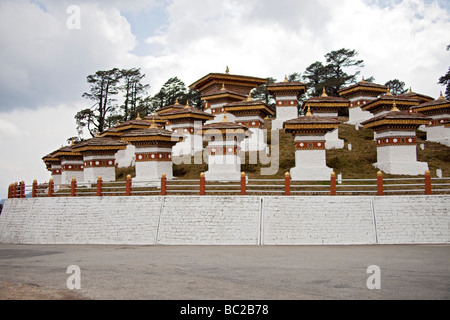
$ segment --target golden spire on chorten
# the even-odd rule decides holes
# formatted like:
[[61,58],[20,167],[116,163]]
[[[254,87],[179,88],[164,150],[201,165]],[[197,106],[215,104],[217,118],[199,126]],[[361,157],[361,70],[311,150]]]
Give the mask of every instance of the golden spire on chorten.
[[142,120],[138,111],[137,115],[136,120]]
[[189,109],[190,108],[189,101],[188,99],[185,107],[185,109]]
[[228,122],[226,115],[226,111],[224,114],[224,119],[223,117],[222,122]]
[[360,82],[365,83],[366,83],[364,76],[362,77],[362,81]]
[[226,66],[226,72],[225,70],[226,74],[229,74],[229,68],[230,67]]
[[307,111],[306,116],[308,117],[312,117],[313,115],[310,109],[310,107],[309,105]]
[[225,91],[226,90],[225,85],[223,82],[222,86],[221,91]]
[[288,82],[288,79],[286,74],[285,77],[284,82]]
[[328,96],[326,92],[325,87],[323,87],[323,90],[322,97],[327,97]]
[[393,107],[391,110],[391,112],[396,112],[400,111],[397,107],[396,103],[394,100]]
[[177,97],[176,100],[175,105],[179,105],[179,101]]
[[411,88],[410,86],[409,93],[412,93],[412,87]]
[[152,124],[150,128],[153,129],[157,129],[158,128],[155,122],[155,118],[152,119]]
[[253,101],[251,94],[251,91],[250,91],[248,96],[247,101]]
[[387,88],[387,92],[386,95],[388,96],[392,96],[392,94],[390,90],[390,89],[389,85]]
[[442,90],[440,93],[440,98],[439,96],[438,100],[444,100],[445,99],[443,95]]

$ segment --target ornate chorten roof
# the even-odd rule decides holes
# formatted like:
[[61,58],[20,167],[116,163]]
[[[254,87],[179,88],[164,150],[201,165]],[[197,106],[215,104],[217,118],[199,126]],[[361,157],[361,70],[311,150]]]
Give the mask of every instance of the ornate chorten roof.
[[322,95],[317,97],[313,97],[307,100],[303,104],[303,109],[310,107],[313,111],[328,110],[333,110],[331,109],[338,110],[348,108],[351,102],[346,98],[330,96],[327,95],[324,86]]
[[362,81],[356,84],[351,85],[338,91],[339,95],[345,97],[345,98],[349,98],[362,95],[377,96],[382,94],[385,93],[388,88],[387,86],[377,84],[368,82],[366,82],[363,77]]
[[398,109],[405,111],[409,110],[412,107],[419,105],[419,100],[414,98],[410,98],[399,96],[393,96],[388,87],[386,94],[374,100],[368,102],[360,108],[363,110],[368,111],[374,114],[379,113],[383,111],[387,111],[391,110],[392,106],[395,102]]
[[428,102],[434,101],[434,98],[421,94],[417,93],[412,91],[412,88],[410,88],[409,92],[408,92],[404,94],[398,95],[398,97],[410,98],[419,100],[419,102],[420,104]]
[[82,157],[81,153],[80,153],[74,149],[75,144],[73,144],[69,146],[64,146],[57,150],[52,154],[53,157],[58,158],[62,160],[65,159],[74,158],[78,158]]
[[241,135],[250,136],[252,133],[247,126],[243,125],[233,122],[228,121],[225,114],[224,119],[220,122],[211,123],[207,125],[202,126],[198,131],[199,134],[208,135],[213,135],[220,134],[229,136]]
[[375,131],[394,129],[417,129],[419,126],[428,124],[430,119],[424,115],[417,113],[412,113],[404,111],[399,110],[394,102],[393,106],[390,112],[379,116],[377,116],[363,122],[362,121],[362,125],[366,128],[372,129]]
[[225,73],[211,73],[203,77],[195,82],[189,86],[190,89],[199,91],[203,96],[212,92],[219,91],[223,84],[230,88],[230,90],[243,94],[246,96],[250,90],[259,86],[260,85],[267,83],[267,79],[249,76],[238,75],[234,75],[229,73],[229,68],[227,67]]
[[225,108],[226,112],[234,114],[238,113],[247,112],[258,113],[264,118],[267,116],[275,114],[275,110],[263,101],[259,100],[252,100],[250,93],[246,101],[242,101],[234,102],[227,104],[223,106]]
[[325,117],[313,116],[308,106],[308,111],[305,116],[300,117],[295,119],[284,122],[283,127],[286,131],[294,134],[303,133],[319,133],[324,134],[329,131],[331,131],[339,127],[340,121],[335,118],[331,117]]
[[162,144],[172,146],[179,142],[183,140],[183,137],[176,135],[171,131],[157,127],[156,123],[152,123],[151,127],[147,129],[134,130],[123,134],[121,139],[134,145],[143,147],[151,145],[157,145]]
[[161,116],[163,114],[167,112],[169,112],[178,109],[182,109],[185,107],[179,103],[178,99],[177,98],[175,104],[166,106],[161,108],[157,110],[156,111],[157,114]]
[[304,94],[306,91],[306,86],[304,83],[297,81],[288,81],[286,76],[284,82],[271,83],[267,85],[267,91],[270,93],[275,95],[280,94],[293,94],[291,93],[299,94],[297,93]]
[[427,115],[446,114],[450,114],[450,100],[445,99],[442,93],[442,91],[440,97],[436,100],[435,100],[418,105],[411,108],[411,111],[421,113]]
[[98,136],[93,138],[83,141],[77,144],[72,147],[73,150],[82,154],[92,152],[105,152],[114,153],[120,150],[126,149],[127,143],[116,139],[108,138]]
[[138,114],[136,119],[126,121],[122,123],[118,123],[117,125],[106,130],[99,134],[99,136],[103,138],[106,137],[120,137],[126,132],[133,130],[149,128],[152,124],[148,122],[150,121],[143,120],[141,119],[139,114]]
[[187,104],[181,108],[177,108],[167,112],[161,114],[161,118],[165,120],[171,120],[169,121],[179,120],[177,121],[184,120],[190,121],[195,120],[206,121],[211,120],[215,118],[215,116],[209,113],[203,111],[198,108],[190,106],[188,101]]
[[155,122],[158,125],[162,127],[165,125],[166,121],[166,120],[162,118],[157,114],[151,114],[153,115],[146,116],[142,119],[144,120],[151,123]]

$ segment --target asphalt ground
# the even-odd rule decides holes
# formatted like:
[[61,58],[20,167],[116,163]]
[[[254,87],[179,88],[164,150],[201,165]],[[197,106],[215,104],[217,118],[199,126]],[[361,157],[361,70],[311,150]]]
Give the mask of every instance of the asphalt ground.
[[[0,299],[7,300],[49,299],[142,300],[448,300],[450,296],[450,245],[350,246],[133,246],[95,245],[18,245],[0,244]],[[80,289],[68,289],[68,281],[70,286],[79,283]],[[76,266],[80,269],[68,273],[68,266]],[[380,287],[368,289],[368,283]],[[376,265],[379,270],[369,268]]]

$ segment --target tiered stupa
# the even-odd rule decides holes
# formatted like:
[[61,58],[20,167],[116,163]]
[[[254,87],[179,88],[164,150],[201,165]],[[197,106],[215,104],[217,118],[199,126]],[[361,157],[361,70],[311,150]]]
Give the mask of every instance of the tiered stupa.
[[349,118],[348,123],[350,124],[359,125],[360,123],[373,117],[371,113],[362,109],[363,106],[369,102],[376,99],[379,96],[386,93],[387,86],[366,82],[363,77],[361,82],[342,89],[338,92],[341,97],[345,98],[350,100],[349,113]]
[[[318,97],[314,97],[307,100],[303,103],[303,109],[305,113],[309,109],[313,115],[313,116],[338,118],[339,112],[349,108],[350,102],[349,100],[344,98],[338,97],[328,96],[324,86],[322,95]],[[344,146],[344,141],[341,139],[339,139],[339,135],[338,128],[327,133],[325,137],[326,141],[326,149],[342,149]]]
[[445,99],[441,92],[440,97],[436,100],[427,102],[411,108],[412,112],[423,114],[431,118],[430,122],[422,129],[427,132],[427,141],[435,142],[450,146],[450,100]]
[[233,122],[228,122],[226,115],[220,122],[204,125],[199,131],[208,142],[206,149],[208,156],[208,170],[205,174],[205,179],[208,181],[239,181],[241,178],[241,165],[240,146],[242,141],[251,133],[247,127]]
[[134,181],[141,182],[153,181],[161,178],[164,173],[168,179],[173,179],[172,147],[183,139],[182,137],[176,136],[169,130],[158,128],[154,122],[149,129],[144,129],[134,130],[123,134],[122,140],[132,144],[135,146],[135,158],[136,176]]
[[429,118],[423,115],[398,110],[394,101],[394,106],[391,111],[375,117],[362,123],[365,128],[374,130],[377,135],[376,141],[377,145],[377,162],[374,166],[384,172],[389,174],[408,175],[423,175],[428,169],[427,163],[417,161],[416,131],[418,127],[429,122]]
[[[116,139],[120,140],[123,135],[134,130],[137,130],[149,128],[153,123],[146,120],[142,120],[139,114],[138,114],[136,119],[126,121],[122,123],[118,123],[116,126],[109,129],[99,134],[99,136],[105,138],[109,138]],[[125,150],[119,150],[116,154],[115,158],[117,166],[120,168],[124,168],[135,165],[134,159],[135,149],[134,145],[129,144]]]
[[407,111],[411,108],[415,106],[419,105],[419,101],[415,98],[408,97],[397,95],[399,96],[395,96],[391,93],[389,87],[386,94],[381,96],[380,97],[369,102],[362,106],[361,109],[365,111],[368,111],[374,115],[372,116],[379,116],[390,112],[394,103],[396,104],[397,108],[401,111]]
[[170,128],[176,135],[181,135],[185,138],[173,147],[173,156],[179,156],[192,155],[197,152],[201,152],[203,149],[203,141],[201,135],[197,135],[196,133],[203,125],[207,121],[213,120],[214,116],[208,113],[204,112],[197,108],[190,106],[188,101],[185,107],[173,109],[161,115],[162,118],[171,123]]
[[291,169],[290,174],[293,181],[314,181],[329,180],[330,174],[334,170],[326,166],[326,159],[325,134],[338,128],[340,122],[335,118],[313,116],[309,109],[305,116],[290,120],[284,123],[284,128],[286,132],[290,132],[295,138],[295,167]]
[[293,81],[288,81],[286,76],[284,82],[272,83],[267,85],[267,89],[268,93],[274,95],[276,102],[276,118],[272,122],[272,130],[279,130],[283,128],[283,123],[289,120],[296,119],[299,114],[298,98],[306,92],[306,85],[301,82]]
[[61,166],[61,162],[60,158],[54,156],[54,154],[59,150],[57,150],[43,157],[42,159],[46,165],[47,170],[51,172],[51,177],[53,180],[55,185],[57,185],[61,184],[61,177],[62,173]]
[[248,98],[246,101],[231,103],[224,106],[227,114],[233,114],[235,123],[245,126],[251,130],[252,135],[244,140],[242,144],[242,151],[261,151],[266,150],[267,146],[265,134],[263,127],[265,118],[274,114],[276,112],[271,107],[262,101],[258,100],[252,100],[250,92]]
[[74,177],[78,182],[84,182],[84,167],[83,156],[78,152],[73,149],[74,143],[70,146],[66,146],[59,149],[52,154],[52,157],[60,159],[61,163],[61,184],[65,185],[69,185]]
[[[206,123],[211,123],[220,121],[224,118],[225,110],[224,106],[227,104],[240,101],[245,101],[250,91],[260,85],[267,83],[267,79],[254,77],[230,74],[227,66],[226,74],[218,73],[210,73],[188,87],[192,90],[197,90],[201,95],[201,100],[205,102],[205,111],[214,115],[215,117],[214,121],[209,121]],[[226,116],[229,121],[234,121],[234,116],[230,114]]]
[[426,103],[429,102],[434,101],[435,99],[431,97],[418,93],[412,91],[412,88],[410,88],[410,89],[407,93],[399,95],[397,96],[399,97],[410,98],[418,100],[420,104]]
[[116,181],[116,171],[115,154],[120,150],[125,150],[128,144],[120,140],[109,138],[102,138],[98,136],[81,142],[72,147],[73,150],[80,153],[83,157],[84,173],[84,182],[93,183],[97,181],[98,177],[102,177],[103,182]]

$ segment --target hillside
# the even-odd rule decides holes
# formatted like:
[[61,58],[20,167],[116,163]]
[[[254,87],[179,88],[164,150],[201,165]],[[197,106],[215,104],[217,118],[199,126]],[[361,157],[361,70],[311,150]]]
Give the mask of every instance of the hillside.
[[[373,131],[368,129],[362,129],[356,130],[354,126],[345,124],[339,125],[339,138],[345,140],[345,148],[338,150],[327,150],[327,165],[332,168],[337,174],[341,173],[344,179],[367,178],[375,178],[378,170],[371,165],[376,162],[377,155],[376,150],[376,145],[373,139]],[[418,153],[418,161],[428,162],[432,177],[436,177],[436,169],[442,169],[444,176],[450,176],[450,147],[435,143],[425,141],[426,136],[425,133],[418,131],[417,147]],[[279,148],[280,162],[280,166],[278,171],[275,175],[263,177],[270,179],[280,179],[284,177],[285,173],[295,166],[294,144],[292,135],[280,130],[280,144]],[[174,175],[180,179],[197,179],[202,172],[208,171],[208,165],[205,163],[201,164],[174,164]],[[260,174],[261,168],[266,167],[258,162],[258,164],[248,164],[250,155],[247,152],[242,167],[242,171],[246,172],[250,178],[263,178]],[[117,169],[117,176],[118,180],[124,180],[127,174],[135,175],[134,168]],[[267,131],[269,145],[271,142],[271,119],[266,120],[265,128]],[[418,146],[423,143],[426,149],[422,150]],[[347,147],[350,142],[353,150],[349,151]],[[347,118],[341,118],[342,123],[346,122]],[[385,177],[397,177],[394,175],[385,175]],[[190,157],[184,160],[189,160]]]

